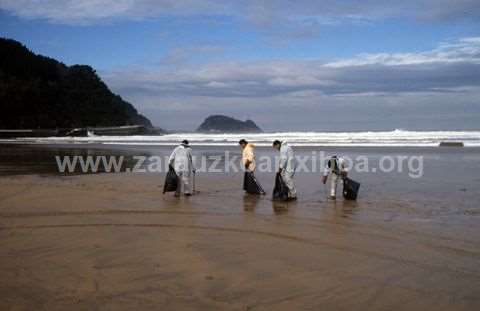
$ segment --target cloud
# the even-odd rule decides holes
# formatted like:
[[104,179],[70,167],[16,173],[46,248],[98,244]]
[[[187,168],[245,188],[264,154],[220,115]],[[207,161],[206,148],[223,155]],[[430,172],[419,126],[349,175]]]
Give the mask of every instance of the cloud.
[[206,12],[220,12],[224,11],[224,7],[220,2],[207,0],[185,0],[181,1],[171,0],[68,0],[0,0],[0,8],[23,18],[32,19],[44,19],[54,23],[69,24],[89,24],[120,19],[136,20],[172,14],[175,15],[187,15],[198,14]]
[[320,25],[350,22],[356,23],[388,18],[407,17],[429,21],[458,20],[480,20],[480,3],[476,0],[407,0],[394,2],[377,0],[349,0],[343,1],[325,0],[321,1],[301,0],[294,1],[286,0],[267,1],[259,0],[228,1],[198,0],[75,0],[0,0],[0,9],[5,10],[22,18],[35,19],[44,19],[54,23],[71,24],[87,24],[103,22],[118,19],[127,19],[134,20],[169,15],[190,16],[194,15],[207,16],[218,15],[239,17],[265,29],[274,29],[273,26],[288,29],[293,33],[308,35],[315,31]]
[[388,54],[386,53],[361,55],[355,58],[337,61],[326,64],[324,66],[336,68],[372,65],[400,66],[413,65],[440,64],[465,63],[463,62],[478,64],[480,63],[480,37],[472,37],[470,38],[463,38],[455,42],[442,43],[439,47],[431,51],[416,53],[406,53]]
[[224,52],[228,47],[220,45],[204,44],[206,45],[201,45],[185,47],[177,47],[170,50],[161,58],[158,64],[166,66],[177,66],[188,63],[195,57],[202,57],[203,60],[207,60],[209,57],[216,56]]
[[420,92],[456,92],[466,87],[480,86],[480,37],[474,37],[441,44],[434,50],[419,53],[367,54],[348,59],[325,62],[318,60],[286,60],[243,62],[210,63],[198,66],[185,65],[175,67],[174,71],[163,67],[154,70],[138,68],[130,71],[112,71],[104,76],[112,87],[121,93],[139,94],[146,93],[156,96],[205,96],[225,98],[250,98],[254,97],[261,98],[292,94],[302,94],[313,92],[337,96],[346,95],[411,93]]
[[[418,53],[366,54],[346,59],[327,62],[320,60],[285,60],[242,62],[213,62],[201,65],[184,63],[172,69],[164,66],[153,68],[134,68],[104,72],[102,76],[111,88],[133,103],[150,116],[158,116],[159,123],[171,128],[195,128],[201,117],[214,113],[224,113],[243,118],[254,116],[271,116],[270,126],[265,120],[264,127],[275,129],[278,122],[288,115],[290,124],[296,123],[297,130],[315,126],[315,115],[321,111],[321,119],[329,124],[327,115],[338,114],[342,118],[355,113],[350,119],[365,120],[361,127],[368,127],[367,120],[378,124],[379,118],[387,120],[396,115],[404,122],[422,117],[435,119],[437,114],[442,110],[442,118],[448,121],[448,115],[457,118],[456,125],[462,124],[461,117],[468,121],[465,126],[475,124],[474,113],[480,113],[480,36],[442,43],[432,50]],[[395,127],[409,127],[402,123]],[[406,116],[400,117],[406,111],[411,111]],[[182,114],[182,121],[175,117]],[[405,105],[415,107],[406,110]],[[431,121],[432,128],[437,123]]]

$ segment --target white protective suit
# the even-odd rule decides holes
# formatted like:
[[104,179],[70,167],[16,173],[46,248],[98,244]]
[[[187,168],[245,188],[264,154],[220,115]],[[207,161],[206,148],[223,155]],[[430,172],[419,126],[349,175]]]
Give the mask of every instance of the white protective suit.
[[[332,157],[327,163],[326,167],[325,165],[324,175],[326,178],[329,174],[330,176],[330,196],[335,199],[337,191],[337,187],[339,180],[341,180],[342,173],[347,173],[345,161],[343,158],[339,157]],[[336,166],[337,170],[334,166],[329,167],[328,164],[331,161],[336,161]]]
[[174,169],[179,178],[179,183],[176,194],[179,195],[183,189],[184,194],[192,194],[191,183],[192,174],[195,170],[192,157],[192,152],[190,146],[183,144],[175,148],[170,156],[169,160],[169,164],[174,167]]
[[296,166],[296,161],[294,156],[293,149],[285,142],[281,142],[280,153],[279,168],[281,171],[281,176],[289,190],[289,198],[296,198],[297,194],[293,177],[294,177]]

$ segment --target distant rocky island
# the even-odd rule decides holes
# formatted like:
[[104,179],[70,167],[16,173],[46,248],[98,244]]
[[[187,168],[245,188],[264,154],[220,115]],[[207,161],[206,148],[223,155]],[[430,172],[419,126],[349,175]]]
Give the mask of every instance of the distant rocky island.
[[54,59],[33,53],[19,42],[9,39],[0,38],[0,101],[2,105],[2,111],[0,115],[0,130],[6,129],[13,130],[29,129],[40,130],[61,128],[68,132],[73,129],[93,127],[101,128],[110,127],[123,127],[128,130],[125,126],[135,126],[135,130],[152,128],[151,122],[137,111],[134,107],[119,96],[111,92],[107,86],[90,66],[82,65],[68,66]]
[[227,116],[221,115],[212,115],[205,119],[203,123],[198,127],[197,132],[200,132],[204,133],[209,132],[232,133],[260,133],[263,131],[251,120],[242,121]]

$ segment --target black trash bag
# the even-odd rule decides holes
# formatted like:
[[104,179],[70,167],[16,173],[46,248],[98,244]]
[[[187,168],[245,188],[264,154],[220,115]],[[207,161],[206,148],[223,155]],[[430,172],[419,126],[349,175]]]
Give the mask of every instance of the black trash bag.
[[283,201],[287,201],[289,198],[289,190],[282,178],[280,172],[276,174],[275,182],[272,199],[274,200]]
[[243,189],[249,194],[265,194],[265,192],[260,184],[255,177],[253,173],[254,172],[245,172],[244,176],[244,180]]
[[169,170],[165,178],[163,193],[169,192],[173,192],[177,190],[178,184],[178,177],[173,167],[171,166],[169,166]]
[[349,178],[345,177],[343,180],[343,195],[346,200],[356,200],[357,198],[358,193],[360,185],[361,184]]

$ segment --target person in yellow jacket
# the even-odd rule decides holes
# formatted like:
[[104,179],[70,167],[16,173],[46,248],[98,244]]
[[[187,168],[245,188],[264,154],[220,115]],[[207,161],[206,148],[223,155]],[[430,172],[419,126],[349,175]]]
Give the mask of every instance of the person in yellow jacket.
[[246,171],[254,172],[256,167],[254,151],[254,145],[250,143],[249,143],[244,139],[239,140],[239,144],[242,149],[242,162]]
[[247,141],[243,139],[238,142],[242,149],[242,163],[245,169],[244,182],[243,189],[249,194],[260,194],[264,195],[265,193],[261,185],[255,177],[254,173],[256,166],[254,151],[254,145],[247,142]]

